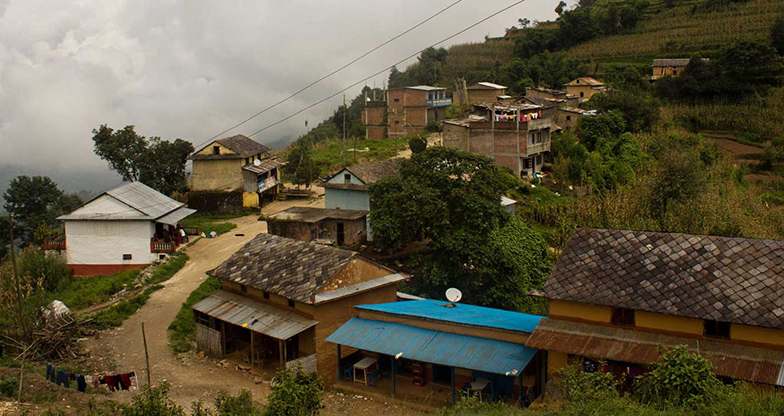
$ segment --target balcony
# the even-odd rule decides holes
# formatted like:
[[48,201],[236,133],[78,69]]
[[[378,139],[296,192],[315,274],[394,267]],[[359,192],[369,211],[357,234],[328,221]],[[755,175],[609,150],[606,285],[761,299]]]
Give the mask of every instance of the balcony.
[[426,106],[429,107],[444,107],[449,106],[453,103],[451,98],[442,98],[444,99],[440,99],[426,100]]
[[150,246],[151,244],[151,253],[166,253],[166,254],[175,252],[176,248],[175,244],[171,242],[159,241],[151,241]]
[[200,231],[199,227],[193,226],[182,226],[183,230],[185,231],[187,235],[200,235]]
[[61,238],[45,238],[43,242],[43,250],[66,250],[66,242],[65,238],[59,237]]
[[551,147],[551,143],[548,139],[548,141],[540,143],[534,144],[528,144],[526,150],[526,155],[532,155],[536,154],[550,151]]

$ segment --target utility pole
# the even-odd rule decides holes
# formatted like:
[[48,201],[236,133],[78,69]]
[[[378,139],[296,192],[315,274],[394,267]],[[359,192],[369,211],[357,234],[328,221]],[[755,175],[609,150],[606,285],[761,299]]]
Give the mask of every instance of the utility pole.
[[[9,226],[10,250],[15,281],[19,324],[21,326],[25,339],[27,335],[27,327],[23,319],[21,290],[16,260],[15,241],[13,232],[14,226],[13,214],[9,212]],[[19,411],[21,411],[22,407],[22,401],[21,401],[24,378],[25,357],[27,350],[22,353],[22,361],[20,370],[18,396]]]
[[142,331],[144,348],[145,354],[146,365],[147,371],[147,375],[148,387],[152,387],[151,382],[151,378],[149,360],[148,350],[147,347],[145,330],[144,326],[144,322],[142,322],[141,327]]
[[343,94],[343,146],[345,149],[346,139],[346,105],[345,94]]

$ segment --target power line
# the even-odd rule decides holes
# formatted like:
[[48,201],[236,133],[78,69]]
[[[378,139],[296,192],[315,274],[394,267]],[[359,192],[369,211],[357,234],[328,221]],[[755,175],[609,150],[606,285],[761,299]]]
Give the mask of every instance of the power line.
[[332,98],[374,77],[379,75],[404,62],[418,55],[428,49],[432,48],[453,38],[502,13],[526,1],[527,0],[520,0],[496,12],[467,27],[446,38],[427,47],[379,71],[361,80],[352,84],[345,88],[294,113],[284,118],[262,128],[249,135],[251,137],[266,130],[290,119],[295,116]]
[[388,44],[412,31],[438,16],[462,1],[458,0],[439,11],[438,12],[410,28],[368,51],[344,65],[328,74],[314,81],[287,97],[269,106],[227,129],[213,136],[209,139],[194,147],[197,148],[234,129],[242,125],[273,108],[291,99],[318,83],[332,76],[362,59],[377,50]]

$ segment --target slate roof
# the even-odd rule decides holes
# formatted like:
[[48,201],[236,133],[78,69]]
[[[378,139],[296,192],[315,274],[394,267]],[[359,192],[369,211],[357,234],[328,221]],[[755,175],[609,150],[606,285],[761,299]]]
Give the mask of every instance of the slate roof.
[[278,295],[288,299],[310,304],[314,303],[312,297],[326,284],[347,264],[356,257],[357,253],[349,251],[269,234],[259,234],[218,267],[207,272],[207,274]]
[[365,184],[349,184],[324,182],[320,185],[327,188],[362,191],[367,190],[366,186],[372,183],[385,178],[397,175],[399,172],[399,164],[402,159],[390,159],[386,160],[366,163],[346,167],[332,176],[338,176],[343,170],[347,170]]
[[568,242],[540,294],[547,298],[634,309],[666,314],[774,328],[784,329],[784,241],[636,231],[600,229],[579,229]]
[[[190,160],[204,160],[227,159],[240,159],[250,157],[259,154],[268,153],[272,150],[267,146],[263,145],[248,137],[240,134],[230,137],[217,140],[206,145],[198,149],[187,158]],[[237,153],[236,154],[202,155],[197,153],[216,142]]]
[[313,207],[292,207],[268,216],[268,220],[273,221],[277,220],[282,221],[288,221],[310,223],[316,223],[328,219],[351,220],[358,220],[366,217],[369,211],[359,210],[337,209],[329,209]]

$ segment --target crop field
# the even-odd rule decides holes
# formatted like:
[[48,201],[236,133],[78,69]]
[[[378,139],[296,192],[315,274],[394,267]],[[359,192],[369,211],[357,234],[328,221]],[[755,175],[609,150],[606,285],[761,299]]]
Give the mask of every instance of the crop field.
[[514,47],[514,42],[510,40],[495,40],[481,43],[470,43],[454,45],[449,48],[446,63],[444,67],[444,79],[451,80],[470,72],[475,71],[486,71],[493,66],[497,59],[502,65],[506,65],[512,58]]
[[617,57],[647,56],[652,57],[665,55],[669,57],[687,56],[699,51],[705,56],[709,56],[723,46],[739,40],[756,40],[768,38],[771,27],[776,18],[784,14],[784,0],[752,0],[746,3],[739,3],[721,11],[692,13],[693,6],[698,2],[693,0],[680,2],[678,6],[671,9],[664,8],[661,1],[653,1],[646,17],[632,33],[600,38],[577,46],[568,52],[571,57],[583,59],[595,59]]

